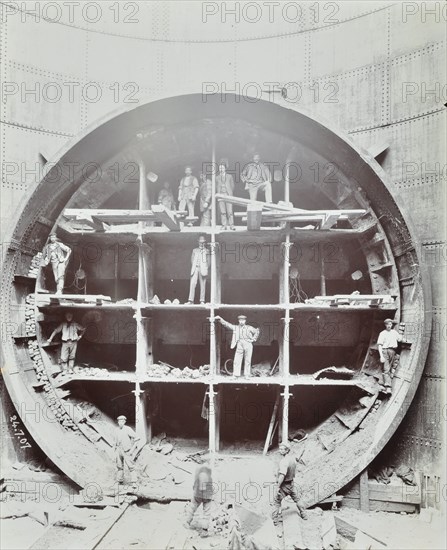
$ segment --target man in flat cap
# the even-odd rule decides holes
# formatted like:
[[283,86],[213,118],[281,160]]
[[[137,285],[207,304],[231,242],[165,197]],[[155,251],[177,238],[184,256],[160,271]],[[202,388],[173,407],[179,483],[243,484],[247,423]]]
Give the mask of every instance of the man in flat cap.
[[135,432],[130,427],[126,425],[127,418],[124,414],[117,417],[118,427],[115,438],[115,442],[116,464],[118,472],[117,476],[117,480],[120,484],[124,482],[124,471],[126,467],[130,475],[130,481],[134,487],[136,484],[136,478],[135,471],[134,454],[138,446],[139,439]]
[[234,325],[224,320],[221,316],[218,315],[214,318],[219,321],[225,327],[233,331],[231,345],[230,344],[231,349],[236,348],[235,353],[234,360],[233,375],[237,377],[241,376],[241,369],[242,363],[244,360],[244,377],[250,376],[252,354],[253,350],[253,344],[259,337],[260,330],[246,324],[247,317],[244,315],[238,315],[238,324]]
[[59,241],[55,233],[51,233],[49,237],[49,243],[43,248],[41,263],[41,267],[45,267],[51,263],[53,273],[55,281],[57,287],[56,294],[62,294],[64,286],[65,276],[66,269],[72,252],[71,248]]
[[65,312],[65,321],[58,325],[53,331],[47,341],[48,346],[52,341],[56,334],[61,333],[61,338],[62,342],[61,349],[60,361],[62,373],[74,374],[74,367],[78,342],[87,330],[79,324],[73,321],[73,312]]
[[206,246],[206,239],[202,234],[198,240],[199,247],[193,249],[191,257],[190,286],[189,297],[186,304],[193,304],[194,302],[196,286],[198,281],[200,285],[200,303],[205,304],[206,281],[208,276],[210,260],[210,254]]
[[304,508],[300,505],[299,499],[295,487],[294,480],[296,472],[296,460],[294,456],[290,454],[290,446],[288,442],[282,442],[279,446],[279,451],[282,457],[280,461],[277,476],[277,492],[274,499],[274,509],[272,516],[274,523],[276,526],[281,515],[281,504],[283,499],[288,496],[295,502],[298,512],[302,519],[308,519],[307,513]]
[[402,341],[402,336],[392,326],[396,323],[391,319],[387,318],[384,322],[386,328],[380,332],[377,343],[379,353],[380,361],[383,365],[383,371],[381,384],[384,392],[389,395],[392,393],[391,377],[391,369],[396,357],[398,343]]

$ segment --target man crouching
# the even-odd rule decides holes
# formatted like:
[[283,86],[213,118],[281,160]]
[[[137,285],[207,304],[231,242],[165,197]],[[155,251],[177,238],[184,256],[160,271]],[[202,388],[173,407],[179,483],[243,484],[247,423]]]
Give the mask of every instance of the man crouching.
[[299,499],[294,486],[294,481],[296,470],[296,461],[294,456],[290,455],[290,445],[286,442],[282,442],[279,447],[279,451],[282,457],[279,463],[279,466],[277,478],[277,492],[274,501],[274,505],[275,509],[272,514],[273,523],[277,526],[280,516],[281,518],[281,502],[286,496],[290,496],[295,503],[297,507],[298,512],[302,519],[306,520],[308,517],[307,513],[303,507],[299,504]]

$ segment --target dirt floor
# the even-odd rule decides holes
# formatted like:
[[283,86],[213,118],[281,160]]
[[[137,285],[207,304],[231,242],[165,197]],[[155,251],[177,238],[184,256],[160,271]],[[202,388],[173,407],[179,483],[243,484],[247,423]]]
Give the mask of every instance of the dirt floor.
[[[270,518],[275,487],[274,480],[275,464],[279,457],[276,452],[264,457],[248,455],[217,457],[213,467],[214,493],[209,538],[200,538],[200,531],[203,524],[202,509],[198,510],[190,530],[184,527],[185,514],[192,491],[193,473],[198,464],[182,459],[182,453],[174,452],[166,456],[152,451],[141,460],[147,460],[147,469],[140,470],[139,491],[155,490],[162,496],[168,492],[178,494],[167,503],[149,502],[143,496],[132,496],[130,486],[124,486],[119,494],[104,495],[102,508],[86,505],[81,495],[65,495],[56,503],[23,501],[23,493],[14,495],[2,493],[0,530],[2,550],[29,549],[37,539],[49,550],[96,548],[107,550],[137,548],[159,550],[181,549],[186,550],[227,549],[233,525],[231,506],[236,510],[241,526],[251,526],[261,517],[258,549],[290,550],[295,546],[290,537],[300,531],[304,547],[317,550],[322,548],[321,537],[324,524],[338,518],[354,527],[354,537],[335,531],[331,548],[343,550],[367,550],[372,542],[374,549],[386,548],[392,550],[440,550],[447,547],[444,540],[445,526],[440,513],[430,509],[413,515],[379,512],[364,513],[347,507],[334,511],[317,508],[309,510],[309,519],[305,521],[299,519],[293,503],[287,499],[283,504],[283,517],[291,519],[286,526],[282,521],[275,529]],[[52,527],[55,521],[67,518],[87,527],[84,531]],[[151,485],[140,485],[146,478]],[[49,518],[49,526],[44,525]]]

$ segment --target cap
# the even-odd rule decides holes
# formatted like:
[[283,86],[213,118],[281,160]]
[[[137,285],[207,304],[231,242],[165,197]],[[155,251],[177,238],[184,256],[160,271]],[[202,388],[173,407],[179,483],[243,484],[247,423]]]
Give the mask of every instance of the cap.
[[237,319],[246,319],[248,318],[244,315],[238,315]]
[[127,417],[125,415],[121,415],[117,417],[117,421],[118,420],[122,419],[127,420]]
[[199,244],[201,242],[206,242],[206,240],[205,236],[201,235],[202,236],[199,236],[198,240]]
[[394,324],[398,323],[397,322],[389,318],[388,318],[384,320],[384,324],[386,324],[390,322],[390,323]]
[[291,447],[289,443],[287,442],[281,442],[279,446],[280,447],[284,447],[288,449],[289,451],[291,448]]

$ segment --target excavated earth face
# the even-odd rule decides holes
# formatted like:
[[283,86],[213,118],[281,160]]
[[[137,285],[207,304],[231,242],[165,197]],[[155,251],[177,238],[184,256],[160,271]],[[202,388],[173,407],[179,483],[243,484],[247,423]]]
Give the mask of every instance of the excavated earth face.
[[[247,103],[232,95],[225,102],[193,95],[156,101],[117,116],[95,128],[62,153],[29,200],[11,233],[2,275],[2,313],[6,322],[18,327],[4,345],[6,386],[25,426],[42,449],[66,475],[80,485],[110,486],[114,481],[113,443],[115,414],[125,412],[131,425],[152,418],[153,435],[169,429],[168,437],[181,451],[180,436],[189,444],[224,451],[261,453],[278,390],[283,396],[278,402],[280,429],[288,428],[290,436],[300,428],[309,434],[304,441],[292,443],[301,466],[300,481],[306,506],[330,496],[364,469],[388,441],[405,414],[418,385],[427,352],[430,323],[430,293],[406,217],[389,192],[380,166],[337,134],[306,116],[266,102]],[[163,181],[170,181],[175,197],[185,164],[192,164],[196,176],[204,164],[226,157],[237,181],[237,197],[248,195],[238,180],[240,171],[258,149],[274,175],[273,202],[287,199],[305,210],[365,210],[363,215],[347,219],[331,229],[315,231],[295,222],[280,229],[277,224],[249,233],[241,217],[235,219],[240,228],[234,233],[206,230],[208,241],[227,253],[215,274],[215,299],[207,308],[169,310],[134,304],[149,301],[141,286],[170,299],[186,300],[190,254],[201,228],[187,228],[178,232],[150,227],[139,244],[135,228],[112,234],[95,230],[95,220],[69,220],[61,215],[65,209],[148,209]],[[241,306],[262,327],[274,327],[255,344],[253,362],[258,364],[258,387],[250,380],[238,387],[214,369],[213,358],[217,356],[221,367],[230,354],[227,343],[200,334],[210,314],[234,320]],[[69,305],[34,294],[40,272],[35,255],[43,249],[51,229],[75,251],[67,276],[79,293],[84,279],[76,271],[82,266],[90,294],[112,296],[115,304]],[[65,384],[51,376],[58,359],[58,348],[42,349],[43,342],[69,306],[80,323],[89,328],[77,358],[90,366]],[[381,369],[375,344],[385,316],[407,324],[405,334],[410,343],[402,347],[399,365],[394,376],[392,397],[385,399],[379,392],[378,381]],[[143,378],[135,378],[135,364],[145,367],[149,354],[176,367],[211,365],[212,379],[205,368],[191,381],[191,371],[177,372],[188,384],[152,380],[145,370]],[[312,300],[303,310],[303,298],[321,295],[324,274],[327,295],[348,294],[395,296],[389,304],[372,307],[365,302],[332,304]],[[233,407],[266,402],[258,423],[230,419]],[[201,415],[204,395],[212,383],[221,417],[210,416],[209,425]],[[312,374],[330,365],[349,367],[355,374],[335,381],[322,373],[318,384]],[[236,244],[241,247],[239,261],[226,260]],[[296,253],[285,261],[282,251],[285,241]],[[279,370],[272,378],[267,375],[279,354]],[[140,390],[146,392],[145,411],[141,412]],[[254,261],[249,252],[269,251]],[[40,414],[32,416],[22,412],[34,406]],[[159,339],[148,343],[152,325]],[[179,492],[174,482],[165,494]],[[285,338],[284,321],[293,336]],[[157,185],[148,171],[160,175]],[[151,281],[142,283],[146,271]],[[359,281],[351,274],[361,272]]]

